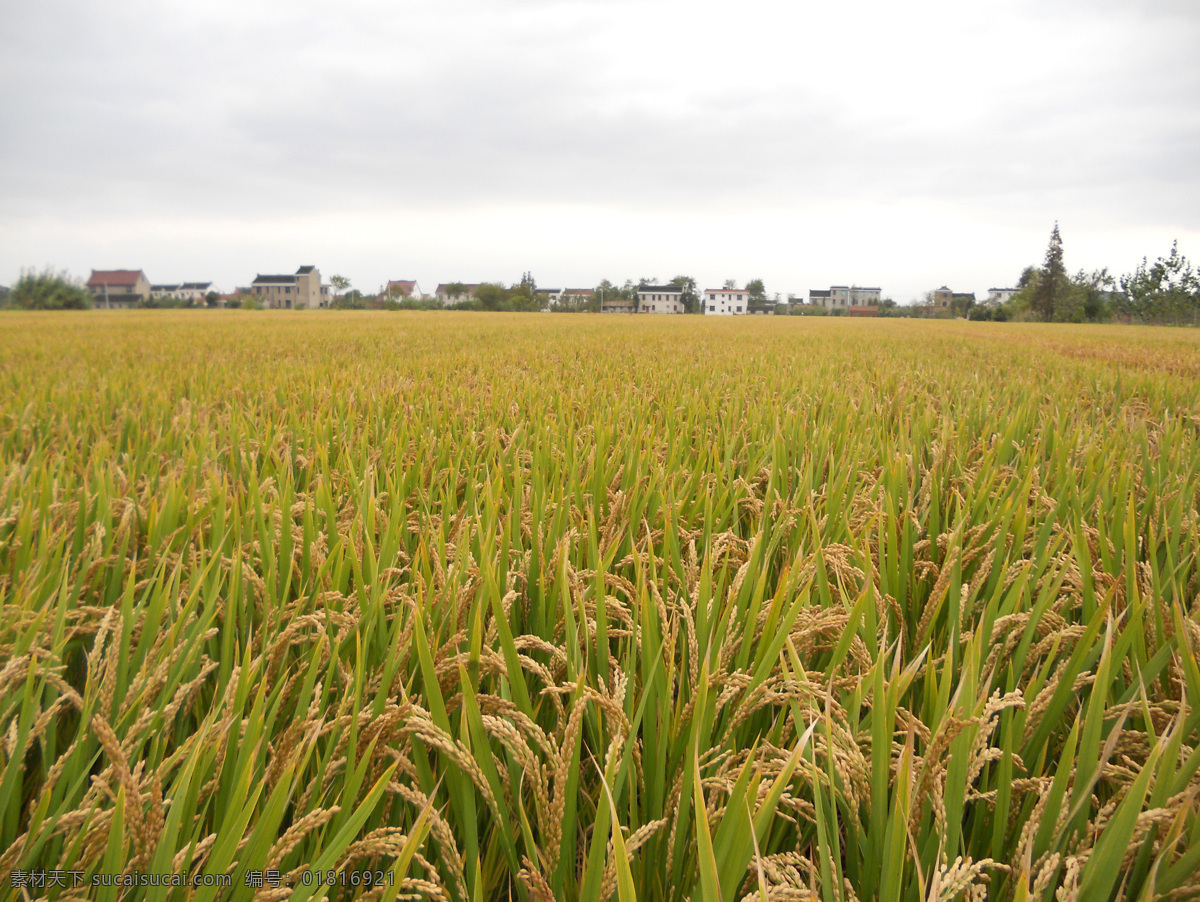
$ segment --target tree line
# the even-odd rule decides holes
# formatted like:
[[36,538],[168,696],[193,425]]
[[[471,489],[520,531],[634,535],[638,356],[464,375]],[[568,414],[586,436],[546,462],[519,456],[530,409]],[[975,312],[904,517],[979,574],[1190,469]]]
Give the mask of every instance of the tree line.
[[1151,262],[1145,257],[1131,273],[1115,276],[1106,268],[1069,274],[1064,263],[1063,243],[1059,229],[1055,222],[1042,266],[1027,266],[1018,280],[1016,293],[1000,307],[970,305],[965,314],[971,319],[1014,319],[1072,323],[1113,321],[1157,325],[1200,325],[1200,274],[1178,249],[1178,241],[1174,242],[1168,254]]
[[[1027,266],[1019,278],[1015,294],[1000,307],[974,303],[970,296],[955,299],[949,313],[975,320],[1035,320],[1047,322],[1121,322],[1160,325],[1200,325],[1200,274],[1173,242],[1169,253],[1151,262],[1145,257],[1132,272],[1116,277],[1106,268],[1069,275],[1065,267],[1061,234],[1055,222],[1042,266]],[[531,272],[524,272],[520,281],[507,286],[500,282],[486,282],[471,288],[458,282],[447,285],[448,295],[464,299],[443,307],[439,299],[421,299],[349,290],[351,280],[339,274],[330,278],[336,294],[329,305],[337,309],[449,309],[506,312],[534,312],[547,309],[548,295],[540,291]],[[89,309],[94,303],[88,290],[68,273],[47,268],[41,271],[25,270],[11,289],[0,289],[0,306],[37,310]],[[679,287],[686,314],[704,313],[703,299],[694,277],[679,275],[662,284],[655,276],[615,283],[604,278],[589,295],[563,300],[548,308],[557,313],[599,312],[604,303],[636,304],[639,291],[648,285],[668,284]],[[745,283],[750,308],[786,303],[791,313],[826,313],[801,304],[791,295],[783,302],[778,292],[769,297],[763,279],[757,277]],[[210,291],[201,303],[161,297],[145,298],[140,307],[218,307],[222,298]],[[899,307],[889,300],[881,303],[880,314],[894,316],[919,315],[924,307]],[[252,296],[228,300],[226,306],[257,307],[259,302]],[[735,280],[726,280],[724,289],[737,288]]]

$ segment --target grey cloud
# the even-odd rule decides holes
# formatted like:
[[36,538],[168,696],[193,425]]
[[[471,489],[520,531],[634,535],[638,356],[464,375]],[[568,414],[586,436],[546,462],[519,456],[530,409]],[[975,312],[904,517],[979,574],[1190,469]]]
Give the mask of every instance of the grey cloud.
[[[598,204],[633,210],[696,210],[738,204],[804,210],[845,201],[937,201],[1009,211],[1023,206],[1072,209],[1125,222],[1200,229],[1200,112],[1200,62],[1180,51],[1200,34],[1195,2],[1089,3],[1061,0],[1028,8],[1029,28],[1061,28],[1066,36],[1098,15],[1138,21],[1137,41],[1155,38],[1165,50],[1143,45],[1086,47],[1074,67],[1031,87],[1013,62],[972,59],[968,47],[954,47],[943,82],[933,81],[907,104],[870,118],[832,101],[823,88],[840,73],[808,71],[800,53],[788,79],[711,78],[682,93],[664,92],[637,68],[637,52],[613,47],[602,25],[616,16],[647,53],[679,51],[671,35],[638,32],[642,5],[528,1],[504,4],[351,2],[332,17],[326,4],[245,4],[182,10],[173,3],[49,3],[8,3],[0,51],[0,228],[15,229],[24,220],[55,215],[104,223],[172,209],[182,218],[294,216],[362,210],[466,208],[480,203]],[[987,64],[1013,67],[991,95],[964,106],[952,88]],[[680,65],[704,66],[705,46],[682,55]]]

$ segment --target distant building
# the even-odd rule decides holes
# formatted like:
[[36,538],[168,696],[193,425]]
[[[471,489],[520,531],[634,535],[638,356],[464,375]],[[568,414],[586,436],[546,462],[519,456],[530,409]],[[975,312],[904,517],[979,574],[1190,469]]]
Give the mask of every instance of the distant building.
[[314,266],[301,266],[294,275],[257,275],[250,287],[253,294],[265,309],[315,309],[327,307],[329,303],[329,286],[321,284],[319,271]]
[[418,300],[423,298],[423,295],[416,280],[391,280],[387,284],[384,290],[385,295],[391,297],[401,297],[414,299]]
[[550,307],[555,307],[561,304],[577,305],[590,299],[594,293],[593,289],[588,288],[538,289],[534,295]]
[[131,270],[92,271],[86,287],[92,295],[95,306],[106,309],[134,307],[151,297],[152,286],[141,269]]
[[749,295],[747,289],[725,288],[711,288],[705,290],[702,295],[706,315],[746,315],[749,310]]
[[194,303],[203,302],[206,296],[211,289],[212,282],[187,282],[183,283],[151,285],[151,296],[157,298],[168,298],[180,301],[190,301]]
[[954,291],[944,285],[931,293],[931,304],[934,308],[941,309],[946,309],[950,307],[954,297]]
[[638,312],[654,314],[680,314],[685,312],[682,296],[682,287],[677,285],[645,285],[638,288]]
[[753,301],[749,303],[747,310],[749,315],[775,315],[781,306],[786,314],[788,305],[771,300],[764,301]]
[[969,307],[975,303],[975,293],[956,292],[944,285],[932,292],[929,306],[933,307],[935,311],[948,310],[957,306]]
[[987,299],[983,302],[985,305],[994,307],[1008,302],[1019,289],[1015,288],[989,288]]
[[558,303],[574,303],[576,304],[588,301],[594,295],[594,290],[589,288],[568,288],[562,290]]
[[877,287],[869,287],[838,285],[833,285],[828,290],[814,289],[809,291],[809,304],[821,306],[829,310],[840,309],[848,310],[860,307],[878,307],[881,297],[881,289]]
[[603,296],[601,302],[601,314],[634,314],[637,309],[637,304],[633,299],[625,298],[619,295],[615,296]]
[[474,299],[475,293],[479,287],[479,283],[468,284],[464,283],[440,283],[435,290],[435,298],[444,306],[460,303]]

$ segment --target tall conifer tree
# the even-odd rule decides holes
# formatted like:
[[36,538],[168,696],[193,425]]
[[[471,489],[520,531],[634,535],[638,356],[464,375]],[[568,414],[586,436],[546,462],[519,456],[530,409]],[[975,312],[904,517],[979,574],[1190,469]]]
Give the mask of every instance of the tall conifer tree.
[[1062,243],[1057,222],[1055,222],[1046,254],[1045,263],[1032,300],[1032,307],[1042,320],[1048,322],[1053,320],[1058,301],[1062,298],[1066,285],[1066,276],[1063,260]]

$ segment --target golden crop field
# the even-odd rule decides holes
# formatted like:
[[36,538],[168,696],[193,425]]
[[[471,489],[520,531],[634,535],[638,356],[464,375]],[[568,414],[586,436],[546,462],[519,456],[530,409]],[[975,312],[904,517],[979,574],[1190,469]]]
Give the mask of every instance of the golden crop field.
[[[1200,897],[1200,335],[1191,331],[941,322],[379,313],[196,312],[5,314],[0,323],[0,891],[11,898],[192,899],[686,900],[1182,899]],[[190,886],[119,885],[169,873]]]

